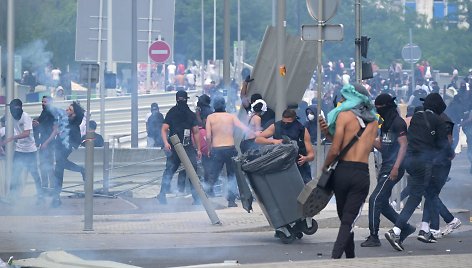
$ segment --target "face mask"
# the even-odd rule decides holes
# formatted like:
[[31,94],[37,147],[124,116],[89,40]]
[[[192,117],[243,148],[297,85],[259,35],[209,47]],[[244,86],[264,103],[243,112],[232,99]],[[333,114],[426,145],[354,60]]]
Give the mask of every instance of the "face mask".
[[386,114],[390,109],[390,107],[386,106],[382,107],[380,107],[376,109],[379,115],[383,117],[384,118]]
[[282,120],[282,127],[286,129],[290,128],[294,123],[295,122],[283,122]]
[[187,104],[187,100],[177,100],[177,105],[186,105]]
[[307,118],[311,121],[315,119],[315,115],[313,114],[309,114],[308,113]]

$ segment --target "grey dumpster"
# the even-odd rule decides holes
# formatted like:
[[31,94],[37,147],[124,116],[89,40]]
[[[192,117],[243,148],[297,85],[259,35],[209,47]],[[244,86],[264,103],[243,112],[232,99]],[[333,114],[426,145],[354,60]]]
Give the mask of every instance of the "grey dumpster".
[[272,145],[262,146],[235,159],[237,180],[243,205],[248,212],[247,206],[252,202],[252,196],[248,186],[243,184],[248,181],[265,216],[270,224],[276,231],[276,235],[284,243],[290,243],[297,238],[301,238],[303,233],[311,235],[315,233],[318,227],[317,223],[311,217],[307,218],[303,217],[302,211],[297,202],[297,198],[304,186],[303,180],[299,172],[295,162],[298,155],[298,148],[293,144],[282,144],[280,145]]

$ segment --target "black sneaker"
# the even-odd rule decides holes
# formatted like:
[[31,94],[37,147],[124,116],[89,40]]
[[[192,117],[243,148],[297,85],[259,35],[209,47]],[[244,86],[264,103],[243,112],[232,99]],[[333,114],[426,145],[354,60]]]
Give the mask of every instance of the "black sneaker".
[[402,230],[401,234],[400,235],[400,241],[402,244],[405,239],[416,231],[416,228],[412,225],[408,224],[408,226]]
[[371,235],[368,237],[367,237],[366,241],[365,241],[361,243],[361,247],[380,247],[381,245],[381,243],[378,237],[379,236]]
[[394,229],[390,229],[386,234],[385,232],[385,236],[387,240],[395,250],[399,251],[403,251],[404,250],[401,244],[400,240],[400,236],[395,234],[393,230]]
[[436,243],[437,241],[435,237],[433,236],[431,232],[425,232],[424,230],[420,230],[417,237],[418,240],[424,243]]

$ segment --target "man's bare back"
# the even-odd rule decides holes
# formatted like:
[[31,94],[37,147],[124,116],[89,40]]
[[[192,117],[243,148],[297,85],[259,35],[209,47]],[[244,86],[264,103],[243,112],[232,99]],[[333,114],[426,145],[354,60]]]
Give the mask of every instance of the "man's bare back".
[[[335,160],[334,159],[341,151],[352,139],[360,129],[360,124],[355,114],[351,111],[345,111],[338,114],[336,121],[336,130],[332,140],[333,142],[326,158],[324,168]],[[378,128],[378,124],[376,120],[366,125],[366,128],[360,138],[342,158],[342,160],[355,162],[368,163],[368,158],[373,146],[374,141],[377,136]],[[326,123],[323,123],[321,127],[327,129]]]
[[238,127],[245,131],[249,130],[235,115],[224,112],[215,112],[207,117],[206,125],[207,137],[207,141],[211,141],[211,146],[214,147],[230,146],[234,146],[234,140],[233,136],[234,132],[234,126]]
[[[378,125],[377,120],[366,125],[366,128],[360,138],[351,148],[341,160],[357,162],[368,163],[368,159],[369,155],[372,150],[374,141],[377,136],[378,132]],[[360,124],[355,114],[351,111],[346,111],[339,114],[337,120],[336,129],[339,127],[344,127],[344,136],[343,136],[341,148],[344,148],[352,139],[357,133],[360,129]]]

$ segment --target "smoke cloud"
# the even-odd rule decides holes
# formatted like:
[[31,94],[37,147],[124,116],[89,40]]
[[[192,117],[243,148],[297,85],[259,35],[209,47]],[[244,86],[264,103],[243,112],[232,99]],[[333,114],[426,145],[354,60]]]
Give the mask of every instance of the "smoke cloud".
[[23,65],[26,69],[30,69],[33,71],[49,65],[53,56],[52,52],[46,50],[47,41],[43,40],[36,40],[15,51],[15,54],[20,55],[22,58]]

